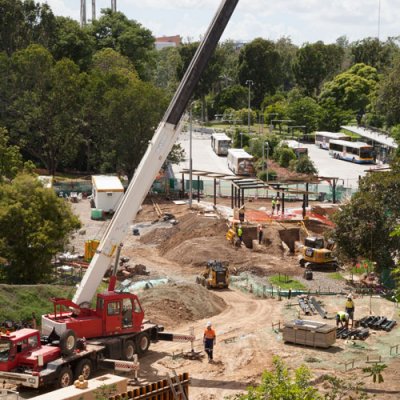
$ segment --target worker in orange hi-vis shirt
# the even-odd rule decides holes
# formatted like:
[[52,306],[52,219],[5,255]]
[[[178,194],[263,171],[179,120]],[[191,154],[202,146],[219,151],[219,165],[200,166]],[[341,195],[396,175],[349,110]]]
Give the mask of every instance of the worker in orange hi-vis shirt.
[[212,326],[211,321],[207,322],[206,328],[204,332],[204,337],[203,339],[205,352],[206,352],[208,356],[208,360],[210,363],[213,362],[213,350],[214,346],[216,343],[216,336],[215,332],[212,328]]

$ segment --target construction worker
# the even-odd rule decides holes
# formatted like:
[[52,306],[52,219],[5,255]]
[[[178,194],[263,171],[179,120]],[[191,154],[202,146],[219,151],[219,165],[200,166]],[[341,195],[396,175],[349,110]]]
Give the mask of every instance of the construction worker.
[[239,225],[237,230],[237,234],[239,241],[240,239],[240,244],[242,243],[243,239],[243,232],[242,227],[243,226]]
[[348,313],[343,311],[339,311],[336,316],[336,326],[338,327],[340,323],[342,329],[343,327],[348,328],[349,316],[349,314]]
[[271,202],[272,210],[272,215],[274,215],[276,204],[276,200],[274,197]]
[[240,223],[244,223],[245,217],[245,209],[244,204],[241,208],[240,206],[239,213],[239,219]]
[[345,306],[345,311],[349,316],[349,320],[350,318],[352,322],[352,326],[353,328],[354,320],[354,315],[355,307],[353,299],[351,294],[350,293],[347,297],[347,300]]
[[257,228],[258,236],[258,240],[259,244],[262,244],[263,236],[263,229],[261,224],[258,224]]
[[203,339],[205,352],[207,353],[208,357],[208,362],[213,362],[213,348],[216,343],[216,336],[215,332],[212,328],[212,325],[210,321],[208,321],[206,327]]
[[281,203],[280,201],[280,197],[278,197],[280,196],[276,197],[276,204],[277,214],[279,214],[280,210]]

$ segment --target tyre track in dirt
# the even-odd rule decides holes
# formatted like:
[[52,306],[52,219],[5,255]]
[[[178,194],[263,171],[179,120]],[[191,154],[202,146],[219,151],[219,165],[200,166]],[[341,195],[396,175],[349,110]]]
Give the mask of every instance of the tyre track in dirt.
[[[141,371],[148,373],[155,373],[159,377],[175,368],[178,373],[189,371],[191,376],[190,399],[221,399],[240,390],[245,390],[248,385],[254,383],[264,369],[271,365],[272,353],[269,349],[271,348],[271,319],[274,313],[274,303],[270,301],[260,300],[235,290],[215,292],[229,305],[223,312],[212,319],[217,335],[217,343],[215,349],[215,361],[212,365],[207,362],[206,357],[201,361],[191,361],[180,358],[172,359],[171,354],[190,350],[190,344],[164,342],[160,342],[152,346],[152,350],[141,362]],[[179,325],[179,333],[187,333],[190,327],[194,327],[196,338],[194,345],[195,350],[202,351],[202,335],[207,320],[202,320],[192,323]],[[153,379],[150,375],[146,379]]]

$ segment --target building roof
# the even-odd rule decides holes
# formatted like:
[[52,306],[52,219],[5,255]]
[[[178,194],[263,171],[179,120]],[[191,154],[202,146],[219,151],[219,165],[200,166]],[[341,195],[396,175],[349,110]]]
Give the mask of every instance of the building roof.
[[124,190],[123,186],[120,180],[117,176],[101,175],[93,175],[92,178],[92,182],[97,191],[118,192],[123,192]]
[[180,45],[181,43],[181,39],[180,35],[176,35],[174,36],[165,36],[159,37],[155,39],[155,45],[156,49],[161,49],[165,47],[176,47]]
[[379,143],[388,147],[396,149],[398,145],[393,138],[383,133],[362,127],[356,126],[340,126],[344,129],[357,134],[365,138],[375,142]]

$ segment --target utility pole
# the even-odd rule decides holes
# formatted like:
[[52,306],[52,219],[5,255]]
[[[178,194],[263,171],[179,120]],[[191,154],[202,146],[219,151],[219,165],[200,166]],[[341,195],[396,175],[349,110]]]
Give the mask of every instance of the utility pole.
[[92,22],[96,20],[96,0],[92,0]]
[[250,134],[250,130],[251,114],[250,105],[251,107],[251,87],[254,83],[253,80],[246,80],[246,85],[248,85],[248,134]]
[[193,194],[193,170],[192,149],[192,143],[193,125],[192,120],[193,122],[193,117],[192,113],[193,103],[190,104],[189,113],[189,117],[190,121],[189,126],[190,131],[189,146],[189,206],[190,210],[192,208]]
[[87,23],[86,16],[86,0],[81,0],[80,5],[80,21],[81,27],[87,26],[86,25],[86,21]]
[[117,10],[117,0],[111,0],[111,10],[112,12],[116,12]]

